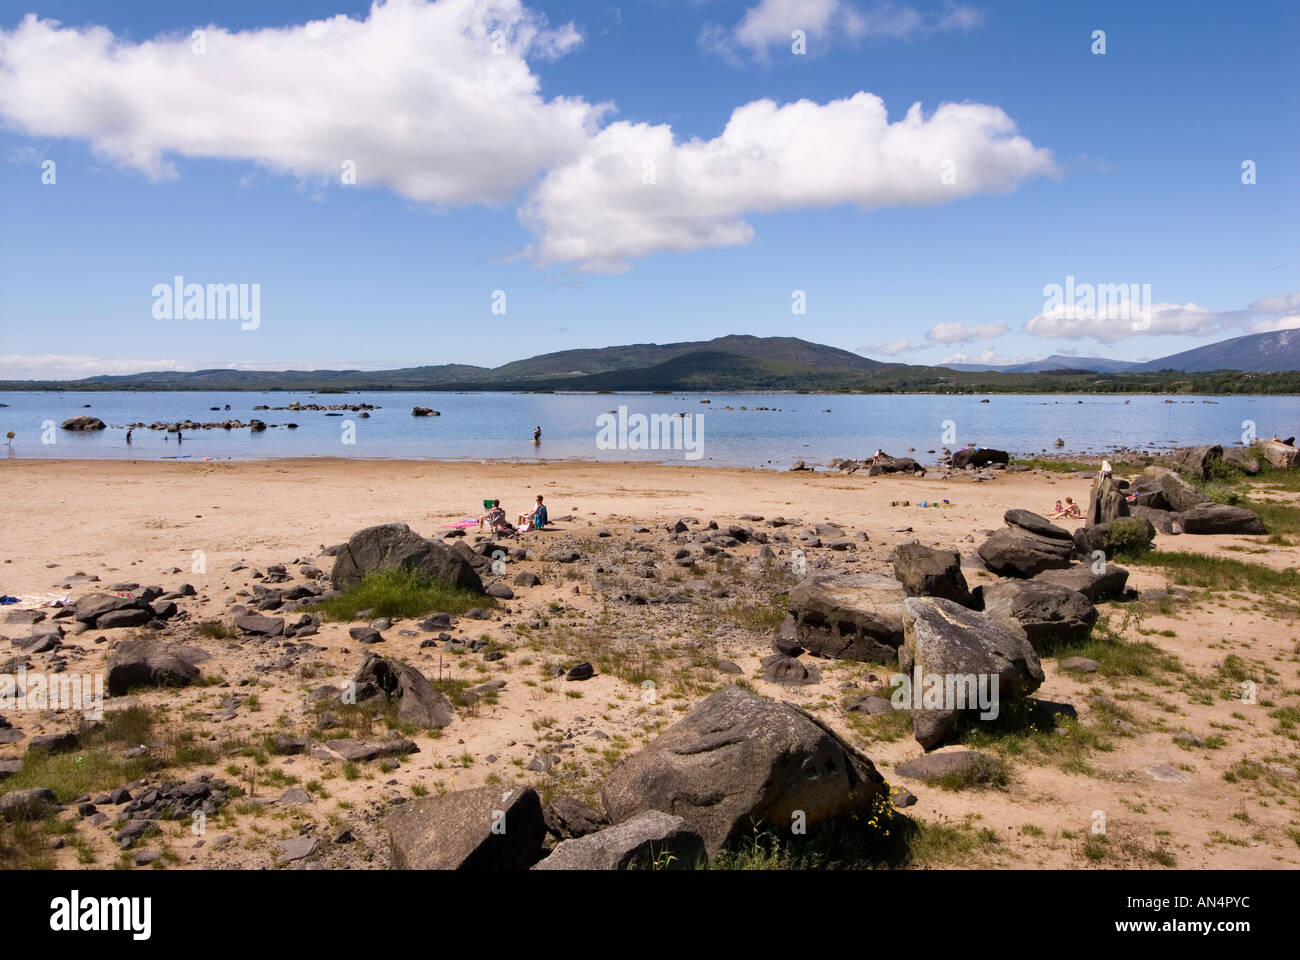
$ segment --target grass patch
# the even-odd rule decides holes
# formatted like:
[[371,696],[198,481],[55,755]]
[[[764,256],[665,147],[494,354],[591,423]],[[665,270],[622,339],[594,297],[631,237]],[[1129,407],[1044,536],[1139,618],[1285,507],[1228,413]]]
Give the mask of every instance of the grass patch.
[[906,866],[910,859],[909,838],[914,837],[920,828],[909,819],[895,812],[886,797],[881,796],[868,811],[809,827],[806,834],[798,835],[766,825],[755,825],[748,835],[730,843],[706,868],[712,870],[812,870],[876,869]]
[[1127,641],[1111,625],[1108,616],[1098,620],[1090,637],[1082,643],[1055,651],[1057,655],[1079,656],[1095,660],[1098,664],[1098,674],[1110,678],[1132,678],[1151,679],[1166,673],[1183,673],[1183,667],[1178,658],[1148,641]]
[[1246,590],[1263,595],[1277,593],[1293,596],[1300,592],[1300,572],[1293,568],[1278,570],[1259,564],[1233,558],[1215,557],[1203,554],[1162,551],[1151,551],[1133,560],[1141,565],[1162,568],[1172,583],[1221,590]]
[[717,605],[714,612],[716,616],[741,628],[760,633],[770,633],[779,628],[788,612],[788,596],[783,594],[769,598],[766,602],[752,602],[737,600],[730,603]]
[[494,598],[453,587],[404,568],[386,568],[368,574],[358,585],[322,602],[319,608],[326,618],[335,621],[355,620],[359,611],[369,611],[373,617],[420,617],[436,611],[459,615],[474,607],[491,608],[497,604]]
[[199,636],[208,639],[220,640],[233,639],[236,633],[219,621],[210,621],[198,622],[196,629]]

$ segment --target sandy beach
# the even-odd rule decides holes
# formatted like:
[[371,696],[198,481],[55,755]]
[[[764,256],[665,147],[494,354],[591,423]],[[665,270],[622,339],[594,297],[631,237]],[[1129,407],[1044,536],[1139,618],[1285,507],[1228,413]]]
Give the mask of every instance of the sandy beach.
[[[176,866],[209,867],[281,865],[285,838],[306,833],[321,840],[311,857],[333,866],[388,866],[380,815],[395,798],[505,781],[534,782],[542,793],[595,797],[607,769],[730,678],[715,664],[732,661],[753,690],[800,704],[869,756],[888,781],[917,795],[905,814],[930,826],[946,825],[961,842],[916,866],[1270,868],[1299,867],[1296,733],[1270,711],[1295,702],[1297,649],[1294,623],[1263,597],[1176,587],[1159,568],[1133,567],[1128,584],[1155,604],[1099,606],[1124,641],[1149,644],[1177,659],[1178,671],[1131,676],[1069,675],[1047,656],[1039,698],[1072,705],[1097,744],[1070,760],[1008,755],[1009,782],[1000,789],[950,790],[895,778],[894,767],[923,753],[916,740],[844,712],[847,704],[876,689],[897,667],[844,660],[817,660],[821,681],[791,688],[761,679],[761,661],[772,653],[772,630],[750,628],[736,610],[763,589],[713,572],[675,572],[666,528],[680,518],[764,526],[774,516],[796,521],[788,532],[831,521],[856,540],[851,550],[808,549],[812,571],[891,572],[891,552],[909,539],[970,554],[1011,507],[1044,513],[1067,495],[1087,506],[1089,481],[1049,472],[995,473],[991,479],[867,476],[610,463],[483,464],[323,459],[217,463],[9,461],[0,464],[5,510],[0,592],[23,598],[80,597],[119,582],[195,587],[169,631],[206,650],[202,673],[225,682],[108,699],[107,711],[138,703],[164,708],[165,724],[186,728],[218,750],[215,760],[165,772],[171,781],[208,769],[253,794],[208,831],[231,840],[196,844],[184,824],[167,824],[161,840]],[[415,734],[419,751],[392,768],[345,775],[339,762],[305,754],[268,761],[279,774],[247,777],[254,763],[232,746],[276,732],[310,733],[307,690],[353,676],[366,650],[350,640],[347,623],[324,622],[311,642],[321,648],[285,666],[279,641],[199,638],[195,624],[228,620],[230,605],[248,600],[254,568],[331,563],[321,550],[372,524],[398,520],[429,537],[498,496],[512,520],[541,492],[556,526],[520,539],[529,558],[511,562],[509,572],[537,571],[542,585],[520,590],[481,623],[461,620],[455,633],[488,637],[508,653],[492,663],[427,647],[413,622],[394,622],[378,652],[412,662],[429,676],[507,681],[495,701],[464,709],[439,737]],[[602,670],[581,685],[554,679],[548,669],[606,644],[651,648],[658,668],[660,700],[647,706],[639,684]],[[1298,548],[1243,536],[1159,537],[1157,548],[1241,557],[1282,570],[1300,561]],[[57,866],[109,865],[120,854],[107,827],[80,824],[78,842],[55,852]],[[99,671],[113,642],[134,630],[93,630],[63,640],[69,670]],[[1230,654],[1260,677],[1262,707],[1220,697],[1214,681]],[[65,714],[9,716],[28,738],[76,726]],[[1084,850],[1097,811],[1104,811],[1109,839],[1104,861]],[[759,544],[750,542],[727,551],[741,562],[733,571],[757,571]],[[279,800],[287,785],[318,784],[304,803]],[[637,576],[649,605],[627,605],[618,599]],[[639,554],[657,561],[649,575],[619,567]],[[561,547],[581,551],[583,562],[562,566],[549,559]],[[654,594],[671,588],[688,594],[689,603],[656,603]],[[972,587],[994,579],[974,563],[965,572]],[[22,757],[20,741],[0,746],[0,760]],[[1266,763],[1265,775],[1241,776],[1242,763]],[[779,565],[789,564],[792,546],[773,543]],[[0,626],[17,647],[27,628]],[[1153,766],[1178,771],[1166,781],[1147,772]],[[1196,734],[1195,747],[1175,739],[1181,730]]]

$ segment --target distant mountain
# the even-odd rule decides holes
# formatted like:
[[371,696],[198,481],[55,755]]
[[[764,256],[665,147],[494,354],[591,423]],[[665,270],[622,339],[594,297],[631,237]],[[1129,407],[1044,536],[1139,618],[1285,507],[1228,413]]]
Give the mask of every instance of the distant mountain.
[[729,335],[708,341],[665,344],[640,344],[560,351],[506,364],[490,371],[492,380],[523,380],[556,377],[577,377],[657,366],[691,354],[706,353],[722,354],[758,360],[783,362],[840,371],[877,369],[886,365],[849,351],[788,337],[758,337],[746,335]]
[[949,369],[966,372],[1036,373],[1060,370],[1083,370],[1104,373],[1116,373],[1138,368],[1143,365],[1135,362],[1095,357],[1077,357],[1058,355],[1053,355],[1039,360],[1013,365],[950,364],[943,365]]
[[[1003,367],[964,365],[937,367],[879,362],[848,351],[795,338],[734,335],[703,341],[660,344],[649,343],[560,351],[490,368],[463,364],[426,365],[389,370],[256,371],[221,369],[92,377],[76,381],[0,381],[0,390],[199,390],[324,392],[389,391],[786,391],[884,393],[1161,393],[1176,392],[1300,394],[1300,372],[1300,353],[1300,330],[1240,337],[1141,365],[1099,358],[1052,356],[1040,361]],[[1243,372],[1224,372],[1232,364]]]
[[1232,370],[1246,372],[1272,372],[1300,370],[1300,328],[1241,336],[1144,363],[1134,368],[1138,371],[1178,370],[1184,372],[1208,372],[1222,370]]

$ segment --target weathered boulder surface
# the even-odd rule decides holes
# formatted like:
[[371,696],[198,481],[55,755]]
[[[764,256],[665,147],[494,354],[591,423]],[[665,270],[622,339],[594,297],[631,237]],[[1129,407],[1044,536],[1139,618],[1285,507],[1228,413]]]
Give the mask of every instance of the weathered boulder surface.
[[1114,478],[1098,475],[1091,489],[1089,505],[1085,521],[1090,524],[1109,522],[1115,519],[1129,515],[1129,505],[1125,493],[1118,485]]
[[1009,581],[983,586],[984,613],[992,618],[1015,625],[1022,630],[1036,651],[1042,652],[1066,643],[1081,642],[1089,635],[1098,615],[1093,603],[1081,593],[1068,587],[1035,578],[1027,581]]
[[1206,502],[1210,499],[1203,491],[1190,483],[1178,473],[1164,467],[1150,466],[1145,468],[1142,475],[1134,480],[1130,490],[1136,494],[1134,503],[1138,505],[1179,512],[1192,508],[1199,503]]
[[86,595],[77,601],[73,611],[75,619],[90,626],[97,626],[101,617],[117,611],[136,611],[145,618],[142,622],[146,622],[153,617],[153,609],[141,598],[116,596],[112,594],[95,593]]
[[33,788],[11,791],[0,797],[0,820],[14,821],[21,820],[39,820],[58,807],[56,796],[52,790],[45,788]]
[[332,585],[335,590],[345,590],[358,584],[366,574],[384,568],[406,568],[458,588],[483,594],[483,584],[478,574],[465,557],[438,541],[422,537],[414,532],[405,523],[391,523],[363,529],[353,534],[337,553],[331,576]]
[[158,637],[147,637],[142,639],[121,641],[110,653],[106,662],[106,686],[110,695],[122,696],[135,687],[172,687],[187,686],[199,678],[198,664],[210,658],[208,654],[198,648]]
[[558,840],[576,839],[598,831],[609,825],[608,819],[603,813],[568,795],[559,795],[543,811],[544,819],[548,832]]
[[704,843],[700,835],[689,828],[683,818],[652,810],[642,813],[620,824],[580,838],[564,840],[556,846],[549,856],[534,866],[533,870],[617,870],[663,868],[668,869],[691,869],[708,858]]
[[974,602],[961,568],[961,557],[957,551],[931,548],[918,543],[907,543],[896,548],[893,555],[893,566],[896,579],[900,582],[907,596],[936,596],[948,599],[967,607],[974,607]]
[[1235,466],[1248,475],[1257,475],[1262,468],[1258,458],[1252,454],[1250,448],[1240,447],[1230,447],[1223,452],[1223,460]]
[[1008,464],[1010,460],[1009,452],[988,448],[980,448],[968,447],[956,451],[951,458],[951,465],[953,469],[961,470],[969,466],[979,468],[994,463]]
[[1045,571],[1037,575],[1031,582],[1040,581],[1054,584],[1078,591],[1094,604],[1105,600],[1119,598],[1124,594],[1128,576],[1128,569],[1109,563],[1105,564],[1100,572],[1095,571],[1092,563],[1080,563],[1067,568]]
[[106,429],[106,424],[101,420],[97,418],[89,416],[78,416],[66,420],[61,424],[61,429],[72,431],[96,431]]
[[[990,617],[941,598],[908,598],[904,603],[905,641],[899,651],[900,667],[913,685],[913,700],[924,694],[926,683],[941,683],[946,691],[958,692],[962,688],[961,678],[995,677],[999,700],[1031,694],[1045,680],[1038,654],[1023,634]],[[946,697],[942,708],[912,710],[914,738],[927,750],[939,744],[963,711],[957,698]],[[974,705],[970,696],[966,701],[967,708]],[[926,681],[931,676],[940,677],[940,681]]]
[[521,870],[531,868],[542,856],[546,828],[538,795],[533,787],[497,785],[422,798],[406,804],[386,818],[385,825],[391,841],[393,869],[468,870]]
[[926,470],[915,459],[906,457],[893,457],[885,455],[872,459],[867,467],[867,476],[874,476],[898,473],[925,474]]
[[789,611],[794,623],[794,640],[807,651],[822,657],[883,663],[891,661],[902,640],[902,601],[905,596],[902,586],[891,578],[875,574],[858,574],[833,578],[805,579],[792,589],[789,596]]
[[1178,449],[1167,455],[1165,459],[1171,468],[1179,472],[1204,480],[1210,479],[1217,464],[1224,459],[1224,449],[1218,445],[1203,445]]
[[766,681],[787,685],[807,685],[819,683],[822,678],[820,670],[816,667],[805,664],[795,657],[778,652],[765,658],[762,662],[762,676]]
[[398,720],[426,729],[440,729],[449,725],[454,718],[454,711],[449,701],[418,669],[404,662],[370,653],[365,658],[354,680],[357,703],[361,703],[377,698],[387,704],[396,704]]
[[1149,523],[1156,533],[1171,535],[1181,534],[1183,532],[1181,520],[1181,515],[1168,510],[1150,506],[1135,505],[1130,507],[1131,516],[1143,519]]
[[1245,508],[1211,502],[1203,502],[1179,514],[1184,534],[1237,534],[1252,535],[1265,534],[1267,530],[1257,514]]
[[1261,441],[1258,445],[1260,454],[1270,467],[1277,470],[1288,470],[1297,468],[1300,464],[1300,449],[1293,445],[1274,440]]
[[868,808],[885,797],[886,785],[870,760],[815,718],[792,704],[769,700],[739,686],[727,686],[698,703],[686,717],[663,732],[639,752],[617,763],[604,782],[603,806],[615,824],[652,809],[683,818],[687,827],[702,836],[710,857],[730,841],[748,833],[758,823],[788,830],[794,810],[802,810],[809,826]]
[[1029,577],[1048,569],[1069,567],[1073,548],[1072,534],[1063,528],[1057,527],[1039,515],[1023,510],[1009,510],[1004,516],[1007,526],[994,532],[976,551],[979,557],[990,570],[1002,576]]

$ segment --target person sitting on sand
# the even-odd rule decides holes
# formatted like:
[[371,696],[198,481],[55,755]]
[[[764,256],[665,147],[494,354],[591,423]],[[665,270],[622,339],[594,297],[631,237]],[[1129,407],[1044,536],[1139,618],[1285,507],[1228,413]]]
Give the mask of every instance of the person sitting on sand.
[[543,495],[537,495],[535,505],[532,512],[519,515],[518,524],[521,528],[536,530],[541,529],[549,523],[547,509],[543,503]]
[[482,530],[485,522],[489,524],[489,528],[494,531],[498,528],[507,525],[507,521],[505,511],[501,507],[499,499],[494,499],[492,503],[492,507],[479,518],[479,529]]
[[1083,518],[1079,505],[1073,501],[1071,497],[1067,497],[1064,506],[1059,509],[1050,519]]
[[1055,504],[1054,510],[1051,516],[1054,519],[1058,518],[1064,515],[1064,507],[1061,500],[1057,500]]

